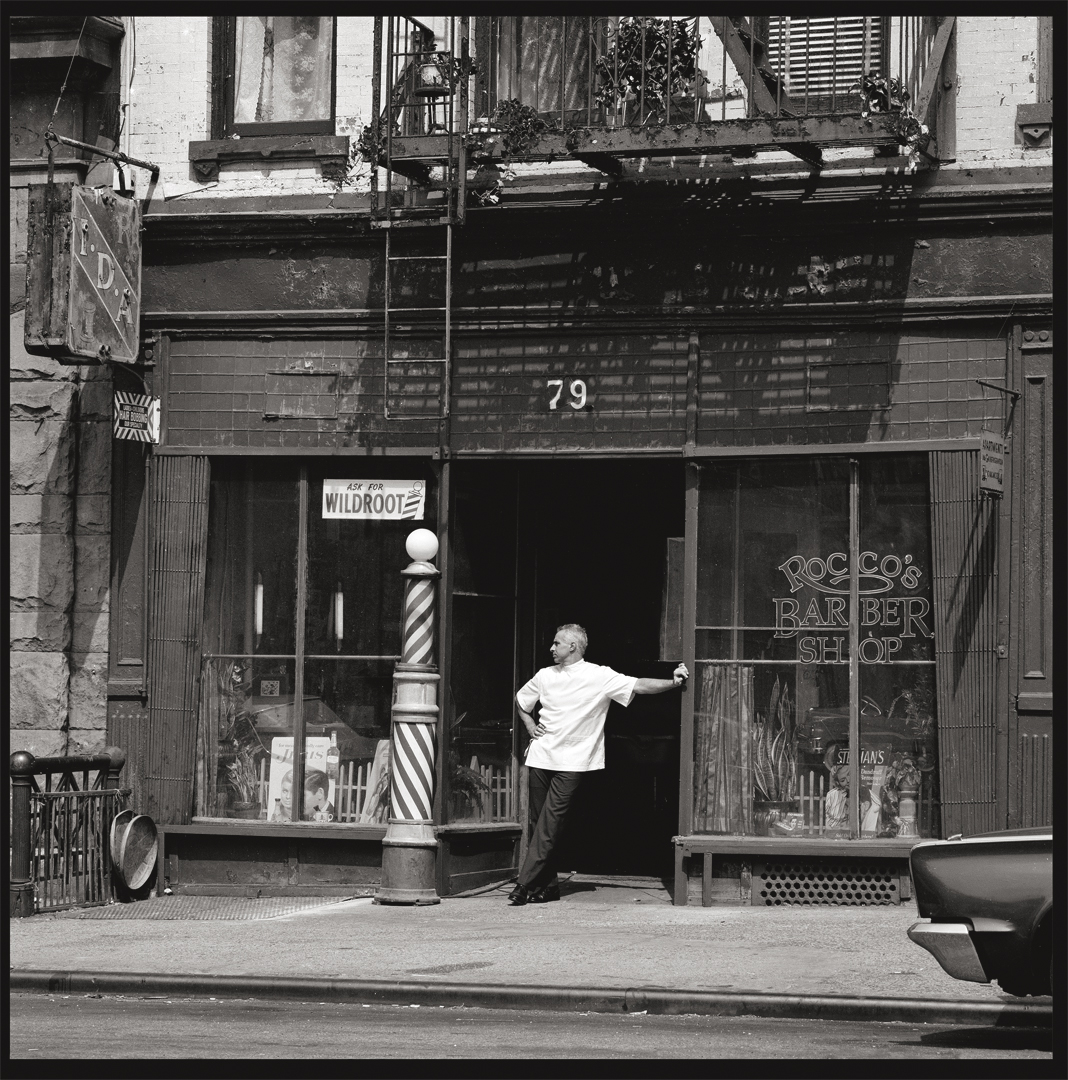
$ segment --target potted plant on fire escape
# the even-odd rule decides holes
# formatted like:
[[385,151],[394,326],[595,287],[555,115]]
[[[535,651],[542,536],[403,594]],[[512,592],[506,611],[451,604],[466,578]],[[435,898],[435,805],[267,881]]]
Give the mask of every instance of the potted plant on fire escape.
[[600,83],[595,97],[605,107],[610,125],[643,127],[649,124],[664,124],[668,118],[668,106],[679,122],[693,118],[694,100],[698,80],[697,59],[701,44],[696,17],[676,19],[628,16],[620,19],[608,49],[597,59],[596,70]]

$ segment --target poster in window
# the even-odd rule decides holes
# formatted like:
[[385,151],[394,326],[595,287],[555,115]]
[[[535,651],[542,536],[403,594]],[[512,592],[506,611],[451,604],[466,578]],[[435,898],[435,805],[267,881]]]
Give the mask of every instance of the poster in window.
[[[300,820],[328,822],[336,819],[336,781],[327,778],[327,753],[330,743],[329,737],[308,737],[305,741],[305,782]],[[271,757],[268,796],[268,804],[271,808],[270,821],[291,821],[293,757],[293,737],[276,737],[271,740]]]

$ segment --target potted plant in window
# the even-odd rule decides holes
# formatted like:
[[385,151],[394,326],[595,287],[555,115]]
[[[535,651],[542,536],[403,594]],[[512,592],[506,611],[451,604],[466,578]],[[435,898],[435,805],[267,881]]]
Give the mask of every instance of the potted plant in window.
[[783,822],[782,829],[789,827],[792,833],[795,823],[786,817],[796,808],[796,748],[791,733],[790,719],[792,708],[787,687],[776,678],[772,691],[766,719],[758,716],[752,727],[752,769],[756,800],[754,822],[757,832],[768,832],[779,822]]
[[261,810],[259,799],[259,778],[256,759],[252,750],[247,746],[242,745],[237,748],[233,758],[226,766],[228,780],[237,798],[231,803],[231,816],[236,818],[251,819],[259,819]]

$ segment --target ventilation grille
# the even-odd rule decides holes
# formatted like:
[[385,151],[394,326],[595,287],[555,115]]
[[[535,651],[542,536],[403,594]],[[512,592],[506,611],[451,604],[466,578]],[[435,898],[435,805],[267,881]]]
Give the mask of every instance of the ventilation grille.
[[786,859],[752,865],[752,903],[757,906],[798,905],[868,905],[901,904],[901,877],[908,869],[898,860],[881,860],[871,863],[811,859],[800,861]]

